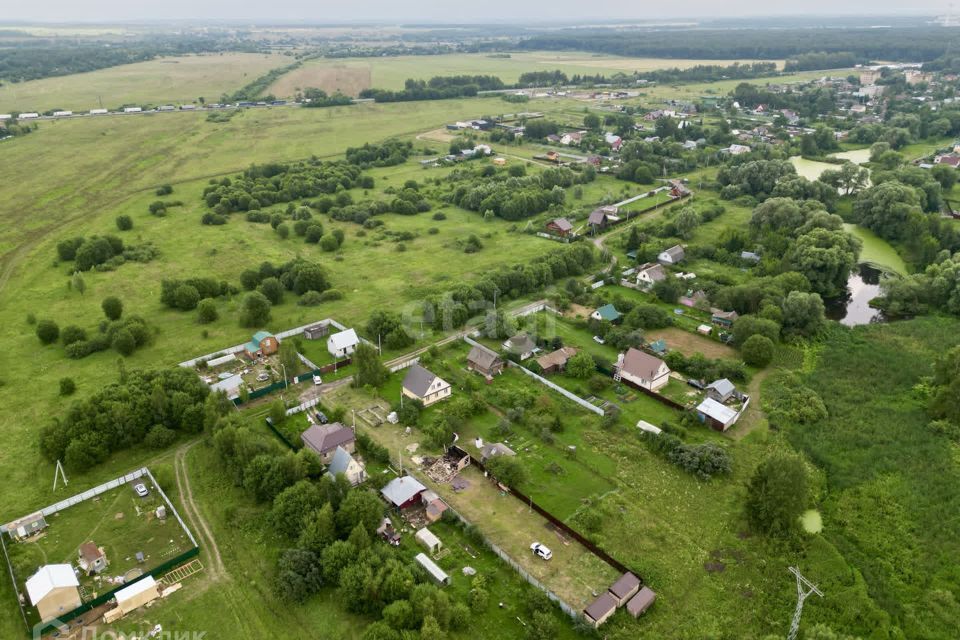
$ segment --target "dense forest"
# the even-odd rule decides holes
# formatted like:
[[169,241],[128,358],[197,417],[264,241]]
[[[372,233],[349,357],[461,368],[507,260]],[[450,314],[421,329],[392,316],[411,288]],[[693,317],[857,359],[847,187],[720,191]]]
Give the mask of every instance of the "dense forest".
[[55,40],[43,38],[23,38],[21,33],[15,39],[10,32],[5,32],[8,37],[0,36],[0,82],[20,82],[48,77],[68,75],[154,59],[159,56],[191,54],[231,50],[256,50],[257,46],[251,42],[242,42],[207,36],[161,36],[146,38],[137,41],[120,43],[95,40]]
[[836,53],[841,52],[859,58],[906,61],[924,61],[936,59],[960,43],[960,34],[935,27],[908,27],[885,29],[856,28],[844,29],[787,29],[769,30],[747,29],[718,29],[638,31],[595,30],[591,32],[563,33],[540,35],[521,41],[518,46],[526,50],[578,50],[626,56],[648,57],[722,59],[741,58],[792,58],[812,52]]

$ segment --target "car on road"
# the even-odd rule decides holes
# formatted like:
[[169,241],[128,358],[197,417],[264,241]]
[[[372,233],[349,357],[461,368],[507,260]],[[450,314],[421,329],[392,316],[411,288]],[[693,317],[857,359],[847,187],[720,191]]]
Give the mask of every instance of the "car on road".
[[593,340],[597,343],[602,345],[605,344],[605,339],[599,336],[593,336]]
[[322,379],[320,375],[314,375],[312,376],[314,385],[318,386],[322,384]]
[[539,557],[544,560],[550,560],[552,557],[552,552],[549,548],[542,544],[538,542],[533,542],[530,547],[534,555]]
[[149,495],[149,491],[144,483],[139,483],[134,486],[134,490],[138,496],[142,497],[146,497]]

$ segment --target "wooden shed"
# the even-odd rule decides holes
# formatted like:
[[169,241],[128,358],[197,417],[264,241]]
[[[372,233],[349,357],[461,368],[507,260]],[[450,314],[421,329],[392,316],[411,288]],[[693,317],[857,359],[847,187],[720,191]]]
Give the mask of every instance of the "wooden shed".
[[656,601],[656,593],[648,587],[644,586],[639,591],[627,604],[626,610],[635,618],[642,614]]
[[146,577],[116,592],[115,595],[118,607],[125,615],[135,610],[160,597],[160,591],[159,586],[151,575]]
[[604,592],[592,603],[583,612],[588,622],[597,629],[601,625],[617,610],[617,600],[608,592]]
[[639,578],[628,571],[620,577],[609,589],[609,593],[613,596],[617,603],[618,607],[622,606],[639,591],[641,582]]

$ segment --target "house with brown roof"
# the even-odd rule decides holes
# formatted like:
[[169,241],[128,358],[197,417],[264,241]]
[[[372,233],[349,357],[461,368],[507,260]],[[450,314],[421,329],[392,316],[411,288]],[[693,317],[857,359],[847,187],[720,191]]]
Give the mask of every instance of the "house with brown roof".
[[739,318],[739,314],[735,311],[723,311],[722,309],[712,308],[711,311],[711,323],[727,328],[732,327],[733,323]]
[[324,425],[313,425],[302,433],[301,437],[304,447],[316,453],[326,466],[331,463],[338,447],[342,447],[347,453],[354,454],[356,437],[353,430],[338,422]]
[[566,237],[573,232],[573,224],[565,218],[555,218],[546,224],[546,230],[550,233],[562,237]]
[[608,592],[603,593],[583,611],[586,620],[597,629],[611,616],[616,612],[617,606],[617,600]]
[[502,373],[505,365],[504,361],[498,354],[487,348],[480,345],[474,345],[467,357],[467,366],[469,370],[475,371],[489,377]]
[[609,593],[615,598],[618,607],[622,606],[639,591],[641,584],[640,579],[632,573],[628,572],[620,577],[609,589]]
[[568,360],[577,353],[577,349],[570,347],[562,347],[552,352],[539,357],[536,361],[544,374],[550,374],[560,372],[564,370]]
[[649,262],[637,268],[636,284],[645,289],[651,287],[657,282],[667,279],[667,273],[662,264]]
[[78,551],[78,564],[82,570],[89,576],[101,573],[107,568],[107,561],[105,552],[92,541],[88,541],[81,545]]
[[614,380],[623,380],[637,387],[651,391],[657,391],[669,382],[670,370],[664,361],[643,351],[631,347],[626,353],[620,354],[614,371]]
[[619,209],[615,206],[610,205],[600,207],[594,210],[589,214],[587,222],[594,231],[604,229],[609,225],[619,221],[617,214]]

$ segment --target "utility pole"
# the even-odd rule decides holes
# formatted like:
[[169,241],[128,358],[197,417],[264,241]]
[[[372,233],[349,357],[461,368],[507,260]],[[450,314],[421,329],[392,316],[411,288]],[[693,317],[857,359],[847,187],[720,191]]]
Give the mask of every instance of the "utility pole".
[[819,590],[817,586],[805,578],[796,567],[790,566],[789,571],[795,575],[797,583],[797,603],[787,640],[795,640],[798,633],[802,611],[805,599],[811,595],[816,594],[822,598],[825,595]]
[[66,487],[68,484],[68,480],[65,473],[64,469],[59,459],[58,459],[56,463],[55,470],[55,475],[53,487],[53,491],[56,491],[58,479],[62,478],[63,484]]

